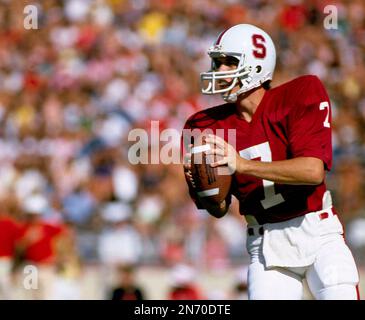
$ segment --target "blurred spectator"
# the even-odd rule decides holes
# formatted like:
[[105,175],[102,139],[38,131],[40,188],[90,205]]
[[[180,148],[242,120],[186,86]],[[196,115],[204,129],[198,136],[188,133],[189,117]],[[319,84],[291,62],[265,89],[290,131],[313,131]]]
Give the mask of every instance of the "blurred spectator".
[[228,248],[224,241],[224,239],[221,234],[218,230],[218,226],[215,222],[211,216],[208,226],[206,246],[204,251],[205,255],[206,264],[207,268],[214,270],[218,272],[223,270],[228,267],[229,263],[229,255]]
[[0,210],[0,299],[10,299],[12,296],[12,269],[14,261],[16,254],[16,242],[19,236],[20,231],[20,227],[18,222],[10,215]]
[[235,281],[233,285],[232,296],[231,298],[235,300],[248,300],[248,283],[247,279],[248,275],[248,268],[249,267],[245,266],[240,268],[236,271],[235,277]]
[[362,265],[365,261],[365,235],[364,231],[365,225],[365,218],[361,217],[354,219],[348,224],[347,229],[346,236],[347,234],[347,239],[351,248],[353,248],[357,254],[357,258],[361,263]]
[[138,194],[139,183],[137,174],[130,168],[126,166],[120,165],[114,169],[113,174],[113,181],[115,193],[116,197],[121,201],[127,202],[131,202],[135,200]]
[[135,268],[131,265],[122,265],[118,267],[118,283],[116,287],[112,291],[111,300],[143,300],[145,299],[143,291],[135,282]]
[[131,222],[131,209],[128,205],[118,202],[110,202],[105,205],[102,211],[103,219],[110,225],[101,234],[98,248],[101,261],[106,265],[111,266],[116,266],[122,264],[136,264],[140,262],[142,251],[141,253],[142,247],[141,238]]
[[48,202],[46,198],[39,194],[29,196],[25,199],[23,204],[24,216],[24,221],[21,226],[20,235],[17,241],[17,249],[23,261],[23,265],[32,265],[37,267],[39,288],[38,290],[26,290],[31,294],[33,299],[48,299],[51,295],[53,288],[56,272],[57,262],[66,254],[71,254],[70,247],[65,248],[68,242],[66,236],[65,226],[61,224],[52,224],[43,220],[42,215],[47,211]]
[[187,265],[181,264],[177,264],[179,265],[174,266],[171,271],[170,278],[171,287],[168,294],[168,300],[199,300],[204,299],[198,284],[196,281],[196,271],[191,267]]
[[66,219],[72,222],[81,226],[86,225],[90,218],[93,213],[95,202],[94,198],[92,196],[88,191],[84,189],[78,188],[72,193],[66,196],[63,202],[64,214]]

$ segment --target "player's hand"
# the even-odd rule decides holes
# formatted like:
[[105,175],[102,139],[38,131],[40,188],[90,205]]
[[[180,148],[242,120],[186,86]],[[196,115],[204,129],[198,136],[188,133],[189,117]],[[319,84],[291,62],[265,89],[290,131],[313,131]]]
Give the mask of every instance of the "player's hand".
[[[215,167],[227,165],[232,173],[236,172],[240,172],[240,167],[244,158],[240,157],[236,150],[232,145],[228,144],[225,140],[218,136],[212,135],[208,135],[206,139],[205,138],[206,143],[210,144],[211,148],[205,152],[208,155],[213,155],[215,159],[210,165],[213,167]],[[219,160],[215,158],[219,155]]]
[[183,165],[184,169],[184,173],[188,181],[191,183],[192,187],[196,188],[195,187],[195,183],[191,172],[191,158],[192,156],[190,152],[193,146],[194,145],[190,144],[188,146],[189,153],[188,151],[184,156],[184,161]]

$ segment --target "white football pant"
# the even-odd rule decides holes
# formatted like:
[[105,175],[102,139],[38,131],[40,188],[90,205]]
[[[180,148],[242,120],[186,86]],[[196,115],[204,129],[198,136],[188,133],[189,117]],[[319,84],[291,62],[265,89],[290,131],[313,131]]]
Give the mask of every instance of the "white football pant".
[[[303,281],[306,280],[310,291],[314,298],[320,300],[354,300],[359,299],[358,286],[359,278],[354,259],[343,237],[340,233],[329,233],[320,237],[320,244],[316,252],[314,262],[309,265],[300,266],[266,266],[265,256],[263,253],[263,243],[265,240],[265,235],[259,234],[257,226],[254,234],[248,234],[247,241],[248,245],[247,248],[249,252],[251,260],[248,270],[248,298],[251,300],[257,299],[264,300],[298,300],[303,298]],[[283,243],[282,250],[286,250],[285,243]]]

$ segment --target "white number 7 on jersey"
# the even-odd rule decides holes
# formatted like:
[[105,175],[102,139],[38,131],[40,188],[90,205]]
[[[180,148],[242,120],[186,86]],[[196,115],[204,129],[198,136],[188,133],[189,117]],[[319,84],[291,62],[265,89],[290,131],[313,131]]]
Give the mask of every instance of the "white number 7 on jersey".
[[323,123],[324,127],[330,128],[329,117],[329,110],[330,112],[329,103],[326,101],[324,101],[320,103],[319,108],[321,110],[323,110],[327,108],[327,114],[324,122]]
[[[256,158],[261,158],[261,161],[266,162],[272,162],[272,155],[269,143],[265,142],[239,151],[239,155],[245,159],[250,160]],[[267,180],[262,179],[263,183],[264,193],[265,198],[261,202],[264,209],[267,209],[274,206],[279,204],[285,201],[283,197],[280,193],[275,194],[275,189],[274,182]]]

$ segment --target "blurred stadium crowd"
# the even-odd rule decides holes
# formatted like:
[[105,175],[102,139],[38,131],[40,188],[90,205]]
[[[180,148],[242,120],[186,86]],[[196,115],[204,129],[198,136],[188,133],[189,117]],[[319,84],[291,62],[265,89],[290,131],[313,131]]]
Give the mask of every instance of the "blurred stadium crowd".
[[[25,262],[34,264],[44,269],[49,278],[56,274],[68,279],[78,279],[86,266],[95,265],[105,272],[119,265],[172,267],[183,263],[199,270],[221,270],[246,263],[244,221],[234,206],[230,215],[216,221],[203,212],[198,212],[189,199],[180,165],[130,165],[127,156],[129,146],[128,133],[133,128],[149,129],[151,120],[160,120],[160,129],[173,128],[181,130],[187,117],[194,112],[221,102],[220,98],[200,95],[199,73],[209,69],[210,63],[206,51],[220,32],[231,25],[244,22],[255,24],[268,32],[274,40],[278,55],[274,86],[303,74],[316,74],[324,83],[332,100],[333,122],[334,170],[329,174],[328,184],[347,230],[347,237],[358,261],[365,261],[365,62],[365,5],[363,1],[239,0],[50,0],[44,1],[0,0],[0,263],[0,273],[11,276]],[[24,7],[28,4],[37,4],[39,17],[38,30],[27,30],[23,27]],[[339,18],[337,30],[326,30],[323,26],[325,4],[337,5]],[[10,276],[0,286],[7,288],[14,279]],[[46,298],[53,295],[43,293]]]

